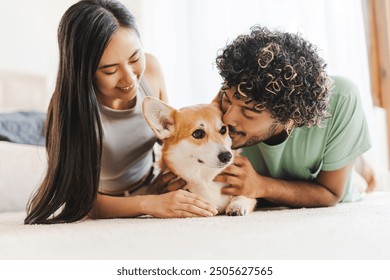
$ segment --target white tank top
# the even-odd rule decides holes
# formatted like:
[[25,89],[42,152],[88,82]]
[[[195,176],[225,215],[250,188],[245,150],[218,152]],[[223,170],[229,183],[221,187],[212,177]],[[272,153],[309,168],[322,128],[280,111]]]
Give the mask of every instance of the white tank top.
[[122,193],[141,180],[148,174],[153,164],[153,146],[156,141],[156,137],[144,119],[142,112],[142,101],[145,96],[152,95],[152,91],[146,81],[142,78],[138,90],[136,100],[136,104],[133,108],[125,110],[114,110],[99,103],[103,132],[103,149],[100,180],[99,192],[113,195]]

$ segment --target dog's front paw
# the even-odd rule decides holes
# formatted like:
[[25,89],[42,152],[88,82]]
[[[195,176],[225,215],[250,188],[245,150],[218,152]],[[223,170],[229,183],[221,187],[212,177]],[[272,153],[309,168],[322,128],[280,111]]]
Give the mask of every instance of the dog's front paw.
[[225,211],[227,216],[243,216],[248,214],[246,209],[237,203],[230,203],[226,209]]
[[225,213],[230,216],[242,216],[250,214],[253,210],[256,204],[256,200],[255,199],[251,199],[243,196],[236,196],[238,197],[233,197],[232,199],[226,208]]

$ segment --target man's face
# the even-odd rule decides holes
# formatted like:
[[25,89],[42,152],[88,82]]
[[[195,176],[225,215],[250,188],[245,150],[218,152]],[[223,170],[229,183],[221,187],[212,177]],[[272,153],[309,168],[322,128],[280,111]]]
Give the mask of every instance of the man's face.
[[221,91],[222,95],[220,103],[223,114],[223,122],[229,126],[229,134],[232,139],[232,148],[236,149],[249,146],[272,139],[285,130],[281,124],[271,117],[270,111],[266,109],[259,111],[254,108],[255,102],[244,102],[248,99],[238,93],[236,87],[226,88],[228,87],[222,87]]

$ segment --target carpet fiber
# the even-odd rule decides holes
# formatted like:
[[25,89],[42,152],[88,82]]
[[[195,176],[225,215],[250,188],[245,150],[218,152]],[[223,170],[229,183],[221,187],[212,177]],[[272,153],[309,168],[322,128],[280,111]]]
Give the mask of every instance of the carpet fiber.
[[278,209],[257,211],[249,216],[239,217],[218,216],[211,218],[169,219],[159,219],[144,217],[129,219],[89,220],[72,224],[23,226],[24,213],[0,213],[0,259],[275,259],[390,259],[390,192],[375,192],[367,195],[361,202],[339,204],[335,207],[308,209]]

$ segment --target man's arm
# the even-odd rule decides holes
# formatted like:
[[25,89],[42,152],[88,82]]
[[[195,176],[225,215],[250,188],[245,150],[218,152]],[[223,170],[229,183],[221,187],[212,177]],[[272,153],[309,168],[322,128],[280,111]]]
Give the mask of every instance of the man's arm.
[[242,156],[237,156],[233,165],[226,168],[224,172],[216,177],[215,181],[222,182],[232,186],[223,188],[222,193],[232,195],[243,195],[252,198],[263,198],[277,205],[292,207],[319,207],[332,206],[339,202],[343,196],[345,190],[345,186],[353,166],[353,163],[334,171],[321,171],[316,179],[312,181],[299,181],[275,179],[261,175],[256,172],[247,158]]

